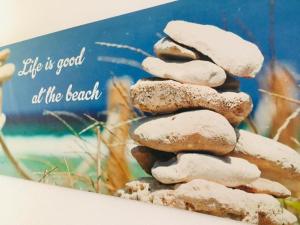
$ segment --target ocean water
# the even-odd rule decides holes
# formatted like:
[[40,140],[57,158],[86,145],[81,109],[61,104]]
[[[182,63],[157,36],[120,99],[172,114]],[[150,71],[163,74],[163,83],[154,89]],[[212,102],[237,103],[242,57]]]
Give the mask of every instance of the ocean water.
[[[41,182],[45,182],[49,184],[53,184],[65,186],[68,180],[65,174],[79,174],[90,179],[96,179],[96,163],[90,159],[89,154],[96,156],[97,143],[96,138],[92,136],[86,137],[82,140],[72,135],[64,135],[59,137],[48,135],[39,135],[37,136],[5,136],[5,141],[9,149],[17,161],[34,180]],[[147,176],[145,173],[133,158],[129,152],[134,145],[130,140],[126,151],[128,165],[132,178],[135,178]],[[0,154],[0,171],[1,175],[20,177],[20,176],[13,165],[2,151]],[[83,182],[74,176],[74,188],[90,191],[93,191],[89,184]],[[108,154],[108,150],[106,148],[102,148],[101,155],[103,164],[105,169],[106,160],[105,159]],[[47,179],[40,180],[48,172],[53,170],[55,167],[55,170],[47,175]]]

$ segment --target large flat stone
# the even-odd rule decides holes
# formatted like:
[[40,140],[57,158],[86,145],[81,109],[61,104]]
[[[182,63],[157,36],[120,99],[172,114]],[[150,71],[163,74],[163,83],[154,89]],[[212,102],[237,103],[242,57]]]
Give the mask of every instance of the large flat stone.
[[298,219],[293,214],[281,207],[279,201],[273,197],[265,194],[253,194],[238,190],[231,189],[219,184],[203,180],[197,179],[185,184],[180,185],[175,191],[176,200],[184,202],[183,208],[189,206],[190,210],[201,212],[206,212],[218,216],[224,216],[243,221],[251,224],[268,225],[294,224]]
[[300,196],[300,154],[286,145],[265,137],[243,130],[239,130],[239,136],[238,141],[234,151],[230,153],[232,156],[239,157],[243,158],[258,166],[262,173],[262,176],[268,179],[276,181],[282,184],[288,188],[296,196]]
[[182,83],[187,83],[215,87],[222,85],[226,79],[226,74],[224,70],[218,66],[208,61],[199,60],[195,60],[186,62],[176,61],[164,61],[158,58],[148,57],[142,62],[142,66],[144,70],[157,77],[168,79],[176,80]]
[[262,225],[290,225],[295,223],[297,219],[293,214],[282,208],[279,202],[274,197],[264,194],[255,194],[249,193],[239,190],[235,190],[216,183],[198,179],[185,184],[175,186],[171,185],[163,185],[151,178],[147,178],[127,183],[124,189],[118,191],[116,195],[123,198],[141,201],[154,204],[168,206],[187,210],[191,211],[204,213],[221,217],[225,217],[248,223]]
[[223,115],[207,110],[196,110],[175,114],[146,118],[140,120],[132,123],[132,128],[130,133],[133,140],[134,140],[141,145],[158,150],[169,152],[190,151],[190,150],[199,151],[208,151],[215,154],[223,155],[232,151],[236,143],[236,134],[233,128]]
[[221,67],[226,71],[234,75],[242,77],[254,77],[261,68],[264,59],[262,54],[256,45],[243,39],[235,34],[211,25],[204,25],[182,21],[170,21],[163,31],[171,38],[177,42],[195,49],[212,59],[212,61]]
[[185,153],[183,154],[178,154],[177,157],[165,162],[161,162],[157,161],[151,171],[154,178],[160,182],[166,184],[173,184],[191,181],[195,179],[203,179],[215,182],[224,185],[228,187],[234,187],[242,185],[245,185],[254,181],[260,177],[260,172],[258,168],[254,165],[245,160],[239,158],[231,157],[219,157],[210,155],[195,153]]
[[177,110],[206,108],[212,110],[221,114],[228,119],[230,123],[235,125],[238,124],[248,116],[252,109],[252,102],[251,98],[248,94],[241,92],[237,93],[233,92],[219,92],[214,89],[209,87],[189,84],[183,84],[179,82],[171,80],[154,80],[144,79],[139,81],[131,87],[130,95],[133,105],[144,112],[159,113],[167,113],[176,112]]

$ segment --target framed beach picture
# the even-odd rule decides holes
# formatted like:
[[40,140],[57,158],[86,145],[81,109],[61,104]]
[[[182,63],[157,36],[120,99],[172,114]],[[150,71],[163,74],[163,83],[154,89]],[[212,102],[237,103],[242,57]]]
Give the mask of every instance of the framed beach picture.
[[[101,17],[89,18],[80,22],[72,18],[61,20],[62,24],[69,24],[56,29],[46,30],[48,21],[44,23],[45,31],[33,29],[34,35],[30,34],[21,38],[0,43],[0,175],[11,176],[46,184],[60,186],[105,195],[210,215],[253,224],[266,225],[297,224],[300,217],[300,105],[299,94],[300,48],[299,44],[300,2],[293,0],[287,2],[271,0],[257,1],[222,1],[183,0],[176,1],[143,1],[144,7],[132,8]],[[93,15],[98,13],[96,6]]]

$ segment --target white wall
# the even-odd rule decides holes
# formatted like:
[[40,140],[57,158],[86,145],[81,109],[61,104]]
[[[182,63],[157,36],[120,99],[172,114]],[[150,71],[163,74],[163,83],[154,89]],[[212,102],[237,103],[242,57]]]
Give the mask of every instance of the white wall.
[[0,47],[9,44],[57,31],[76,26],[127,13],[174,1],[172,0],[108,0],[43,0],[0,0]]

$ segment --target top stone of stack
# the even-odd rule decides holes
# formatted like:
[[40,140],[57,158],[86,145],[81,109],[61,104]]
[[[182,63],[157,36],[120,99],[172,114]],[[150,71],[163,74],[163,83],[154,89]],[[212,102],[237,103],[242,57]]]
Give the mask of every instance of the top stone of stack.
[[209,25],[204,25],[182,21],[170,21],[165,28],[164,31],[173,41],[193,49],[208,57],[216,64],[229,73],[236,76],[253,78],[260,70],[264,59],[262,54],[256,45],[241,38],[233,33],[225,31],[217,27]]

